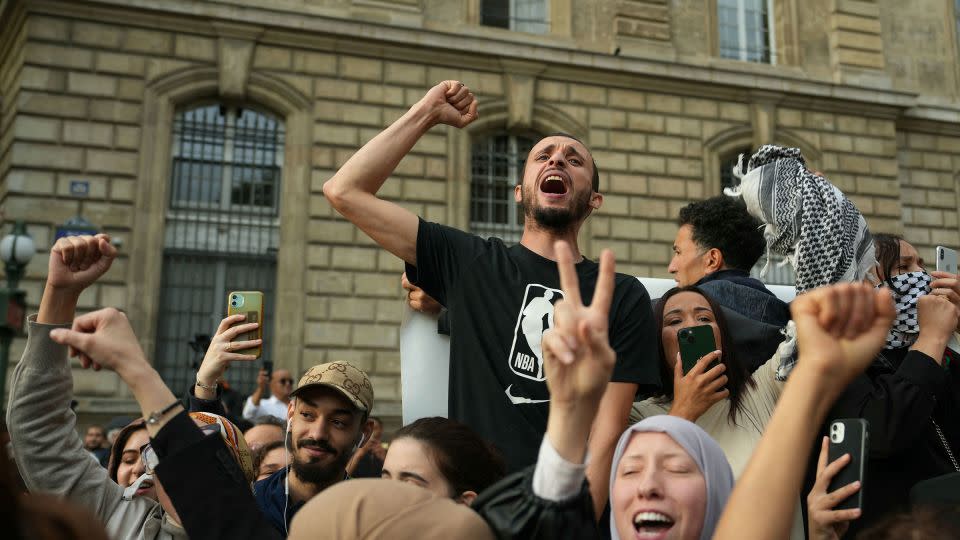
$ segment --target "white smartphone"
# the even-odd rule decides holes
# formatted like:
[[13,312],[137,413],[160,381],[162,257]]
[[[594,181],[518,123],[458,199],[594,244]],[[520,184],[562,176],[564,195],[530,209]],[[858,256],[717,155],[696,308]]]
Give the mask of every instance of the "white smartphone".
[[956,250],[937,245],[936,250],[936,267],[937,271],[948,272],[946,273],[957,274],[958,272],[958,254]]

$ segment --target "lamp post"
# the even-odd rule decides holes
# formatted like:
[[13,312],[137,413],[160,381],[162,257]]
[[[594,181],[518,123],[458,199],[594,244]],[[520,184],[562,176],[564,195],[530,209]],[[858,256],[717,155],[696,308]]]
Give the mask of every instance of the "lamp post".
[[24,222],[19,220],[14,223],[13,232],[0,240],[0,258],[4,263],[7,282],[6,287],[0,290],[0,340],[0,400],[0,410],[4,410],[6,405],[5,392],[10,347],[14,337],[22,333],[24,324],[25,308],[25,293],[17,288],[27,265],[35,254],[35,245],[31,237],[27,234]]

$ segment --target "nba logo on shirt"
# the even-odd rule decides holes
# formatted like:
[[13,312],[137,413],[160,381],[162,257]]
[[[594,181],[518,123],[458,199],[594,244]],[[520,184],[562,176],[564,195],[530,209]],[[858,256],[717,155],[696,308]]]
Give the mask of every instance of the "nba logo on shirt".
[[508,361],[511,371],[517,375],[536,381],[544,381],[543,356],[541,345],[542,338],[545,331],[553,327],[554,303],[563,298],[562,290],[547,287],[537,284],[529,284],[526,289],[515,329],[515,334]]

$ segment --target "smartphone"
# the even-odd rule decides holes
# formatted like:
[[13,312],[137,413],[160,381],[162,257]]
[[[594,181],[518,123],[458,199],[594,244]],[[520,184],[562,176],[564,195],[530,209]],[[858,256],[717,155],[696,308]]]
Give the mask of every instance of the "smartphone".
[[952,249],[941,246],[936,246],[936,270],[953,274],[957,274],[958,262],[958,255],[957,251]]
[[862,508],[864,490],[866,486],[865,475],[869,444],[868,422],[861,418],[835,420],[830,423],[829,430],[828,463],[831,463],[845,454],[850,453],[851,461],[832,478],[827,492],[831,492],[855,481],[861,481],[861,488],[855,493],[835,506],[833,510]]
[[708,325],[681,328],[677,334],[682,365],[684,374],[688,373],[702,357],[717,350],[712,326]]
[[[262,338],[263,328],[263,293],[258,291],[235,291],[228,294],[228,304],[227,315],[241,314],[245,315],[245,319],[241,324],[256,322],[261,323],[257,329],[239,335],[232,341],[246,341]],[[262,356],[262,344],[256,348],[234,351],[239,354],[249,354],[254,355],[258,358]]]
[[273,362],[271,361],[263,361],[263,366],[262,366],[268,378],[271,376],[273,368]]

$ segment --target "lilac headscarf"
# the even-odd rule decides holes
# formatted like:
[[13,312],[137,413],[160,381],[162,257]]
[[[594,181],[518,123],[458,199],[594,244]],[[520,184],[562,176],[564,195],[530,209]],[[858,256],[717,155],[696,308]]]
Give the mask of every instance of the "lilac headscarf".
[[[647,418],[633,425],[623,433],[617,445],[612,464],[610,476],[610,501],[613,501],[613,490],[619,463],[633,434],[646,432],[665,433],[681,446],[695,462],[701,471],[706,481],[707,501],[700,540],[707,540],[711,538],[732,490],[734,482],[732,471],[723,451],[714,439],[697,425],[684,419],[667,415],[659,415]],[[614,512],[610,511],[610,527],[612,540],[621,540],[616,528]]]

